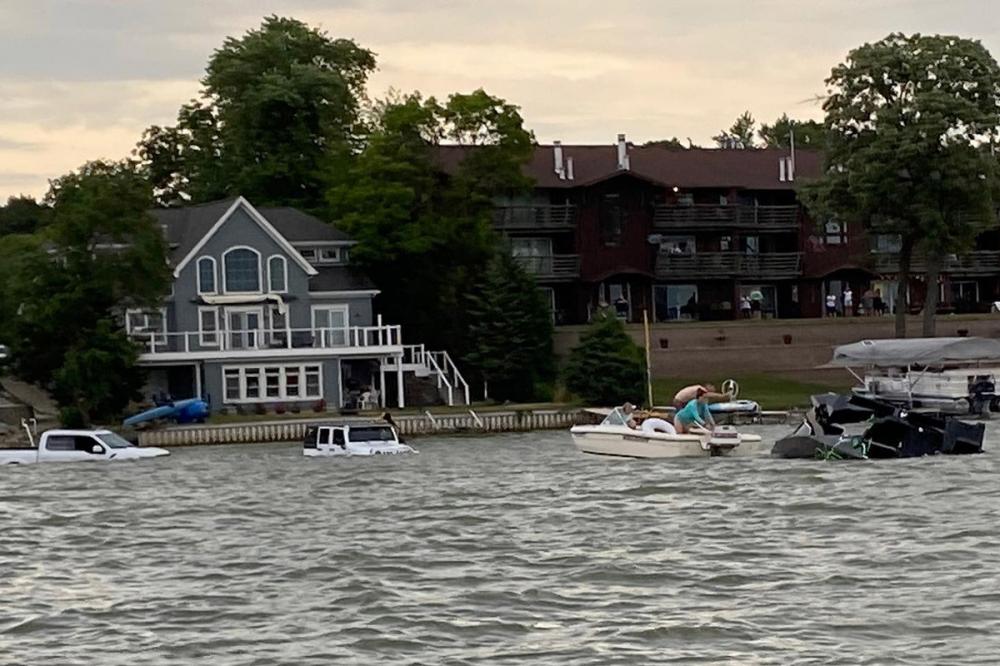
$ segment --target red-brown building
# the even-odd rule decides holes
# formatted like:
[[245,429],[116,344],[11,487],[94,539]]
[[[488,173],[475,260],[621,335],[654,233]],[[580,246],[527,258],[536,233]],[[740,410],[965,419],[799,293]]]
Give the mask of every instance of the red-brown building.
[[[738,318],[744,300],[756,300],[763,317],[818,317],[824,314],[827,295],[833,294],[842,313],[844,288],[852,288],[854,310],[862,308],[878,288],[890,311],[895,289],[893,281],[895,238],[868,236],[835,222],[820,223],[810,218],[796,196],[796,187],[821,174],[821,158],[817,151],[684,149],[629,145],[622,136],[613,145],[539,145],[524,170],[536,183],[530,196],[496,202],[495,225],[509,240],[512,252],[535,276],[551,298],[557,323],[585,323],[597,308],[610,305],[631,321],[641,321],[644,309],[654,320]],[[1000,233],[984,234],[977,251],[950,262],[941,285],[943,310],[985,309],[996,298],[1000,268]],[[457,162],[466,148],[443,148],[445,165]],[[918,280],[911,290],[913,300],[923,301],[923,289]]]

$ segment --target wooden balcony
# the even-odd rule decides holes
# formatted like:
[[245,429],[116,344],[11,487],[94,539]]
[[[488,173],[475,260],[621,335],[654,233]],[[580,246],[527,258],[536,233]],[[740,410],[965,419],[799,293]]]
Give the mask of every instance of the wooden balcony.
[[575,205],[504,206],[494,208],[494,227],[501,231],[570,231],[575,228],[577,219],[577,210]]
[[788,279],[800,276],[802,272],[801,253],[780,253],[746,254],[735,252],[677,254],[659,252],[656,264],[656,278],[662,280],[693,279]]
[[691,230],[734,231],[741,230],[761,232],[790,232],[799,230],[799,215],[800,207],[796,205],[777,205],[759,206],[741,205],[667,204],[654,206],[653,226],[659,230]]
[[556,255],[544,256],[516,256],[515,260],[528,272],[532,274],[540,282],[561,282],[570,281],[580,277],[580,255]]
[[[956,256],[952,256],[944,260],[941,271],[953,275],[964,275],[968,276],[985,275],[994,275],[1000,273],[1000,251],[979,250]],[[872,253],[873,266],[874,270],[880,273],[891,274],[898,272],[898,253]],[[917,255],[912,258],[910,269],[911,273],[918,274],[926,272],[926,258],[921,255]]]

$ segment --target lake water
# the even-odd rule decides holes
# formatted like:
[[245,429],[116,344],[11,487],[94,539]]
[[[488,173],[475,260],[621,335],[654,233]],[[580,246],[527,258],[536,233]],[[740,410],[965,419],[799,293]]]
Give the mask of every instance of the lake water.
[[[420,456],[361,459],[304,459],[295,444],[181,449],[167,459],[116,465],[42,465],[0,469],[0,664],[36,664],[476,664],[817,663],[994,664],[1000,661],[1000,454],[870,463],[751,460],[623,461],[578,456],[566,432],[415,440]],[[783,427],[756,430],[771,439],[789,430]],[[993,434],[988,448],[1000,452],[1000,440]]]

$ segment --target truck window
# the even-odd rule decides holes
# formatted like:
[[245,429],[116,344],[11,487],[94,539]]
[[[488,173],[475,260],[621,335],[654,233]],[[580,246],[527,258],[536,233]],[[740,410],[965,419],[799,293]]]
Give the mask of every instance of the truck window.
[[50,451],[72,451],[76,450],[73,436],[66,436],[54,435],[48,437],[46,441],[46,449]]
[[102,454],[105,448],[96,440],[89,436],[74,436],[75,450],[87,453],[92,453],[93,448],[100,445]]
[[307,431],[304,440],[304,448],[317,448],[317,441],[319,430],[315,427],[310,427]]
[[339,446],[343,447],[345,443],[344,429],[340,428],[335,428],[337,429],[333,429],[333,443]]

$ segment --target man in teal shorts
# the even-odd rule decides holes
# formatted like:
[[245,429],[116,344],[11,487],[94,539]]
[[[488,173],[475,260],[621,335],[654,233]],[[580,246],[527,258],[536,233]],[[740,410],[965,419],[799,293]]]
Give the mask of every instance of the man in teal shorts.
[[715,429],[715,423],[708,406],[709,402],[708,393],[703,389],[699,389],[696,398],[691,400],[681,409],[675,413],[674,424],[678,433],[682,434],[691,432],[693,427],[709,431]]

